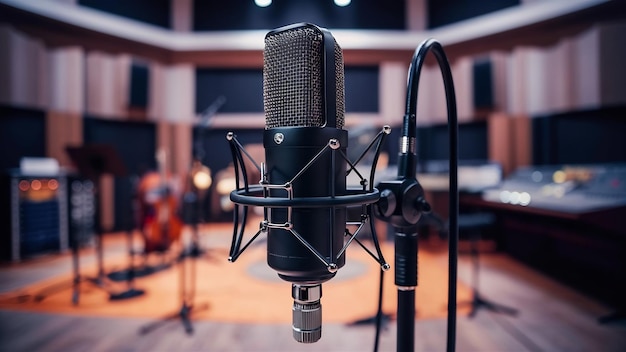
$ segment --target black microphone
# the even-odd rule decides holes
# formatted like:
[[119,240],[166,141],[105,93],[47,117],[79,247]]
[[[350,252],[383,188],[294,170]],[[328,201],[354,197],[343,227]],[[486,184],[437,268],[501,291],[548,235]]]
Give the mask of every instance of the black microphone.
[[[348,143],[348,133],[344,128],[344,79],[342,51],[329,31],[311,24],[302,23],[282,27],[269,32],[265,38],[263,81],[264,106],[266,123],[263,139],[266,163],[262,168],[262,184],[282,186],[269,188],[268,197],[296,199],[316,199],[346,195],[346,161],[332,153],[321,154],[320,150],[327,146],[345,153]],[[311,201],[303,206],[266,208],[268,213],[267,262],[282,279],[292,283],[293,311],[293,336],[298,342],[311,343],[320,339],[322,317],[320,300],[322,293],[321,284],[334,277],[337,270],[345,264],[345,253],[341,252],[343,246],[346,221],[346,206],[337,206]]]

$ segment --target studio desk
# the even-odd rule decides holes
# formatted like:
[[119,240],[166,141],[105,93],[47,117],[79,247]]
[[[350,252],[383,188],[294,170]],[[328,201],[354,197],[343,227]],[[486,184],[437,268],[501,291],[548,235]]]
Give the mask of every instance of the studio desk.
[[[520,169],[496,186],[480,192],[470,192],[462,191],[459,197],[461,213],[476,212],[490,212],[496,216],[493,232],[499,249],[526,264],[588,295],[616,308],[624,308],[626,293],[626,165],[549,166]],[[426,191],[426,197],[433,202],[433,209],[443,212],[447,218],[447,192],[428,181],[423,184]]]

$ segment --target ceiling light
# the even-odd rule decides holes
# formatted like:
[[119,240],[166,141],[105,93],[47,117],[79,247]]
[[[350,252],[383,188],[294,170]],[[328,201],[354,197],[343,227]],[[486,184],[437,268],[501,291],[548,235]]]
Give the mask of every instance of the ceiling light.
[[351,0],[334,0],[334,3],[338,6],[343,7],[348,6],[351,2]]
[[272,4],[272,0],[254,0],[255,4],[260,7],[266,7]]

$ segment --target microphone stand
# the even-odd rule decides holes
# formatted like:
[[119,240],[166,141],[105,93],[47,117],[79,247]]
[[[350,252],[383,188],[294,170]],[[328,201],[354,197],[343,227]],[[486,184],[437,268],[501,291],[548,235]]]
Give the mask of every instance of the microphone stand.
[[456,291],[458,244],[458,126],[454,88],[451,71],[447,58],[440,43],[433,39],[427,39],[417,48],[412,59],[409,71],[406,107],[401,136],[397,179],[390,181],[383,181],[377,186],[381,191],[381,198],[376,207],[378,217],[392,225],[396,233],[394,237],[395,253],[395,281],[398,291],[397,316],[397,351],[413,351],[415,334],[415,288],[417,287],[418,237],[415,226],[423,213],[428,213],[431,209],[424,197],[424,192],[416,177],[416,107],[419,77],[426,54],[431,49],[436,58],[441,70],[445,88],[449,128],[450,156],[450,165],[449,192],[450,196],[449,255],[448,308],[447,352],[455,351],[456,313]]

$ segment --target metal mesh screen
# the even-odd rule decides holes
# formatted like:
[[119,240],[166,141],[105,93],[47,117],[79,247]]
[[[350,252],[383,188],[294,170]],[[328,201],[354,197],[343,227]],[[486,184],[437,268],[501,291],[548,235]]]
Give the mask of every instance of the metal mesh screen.
[[[324,94],[323,89],[323,35],[312,27],[298,27],[268,35],[265,40],[264,61],[264,107],[266,119],[266,128],[293,126],[320,127],[325,124],[323,105]],[[344,100],[344,79],[342,50],[335,42],[336,102],[336,120],[337,128],[343,128],[345,107]]]

